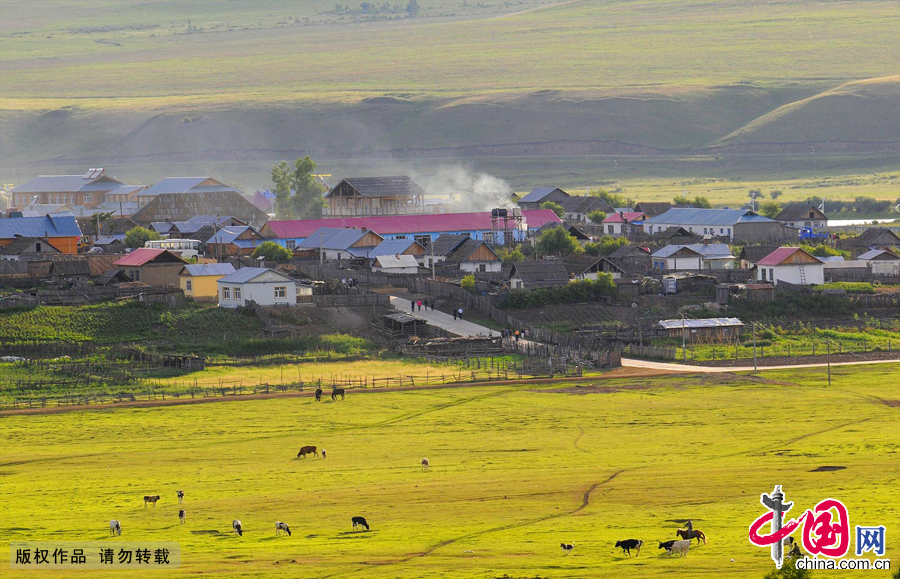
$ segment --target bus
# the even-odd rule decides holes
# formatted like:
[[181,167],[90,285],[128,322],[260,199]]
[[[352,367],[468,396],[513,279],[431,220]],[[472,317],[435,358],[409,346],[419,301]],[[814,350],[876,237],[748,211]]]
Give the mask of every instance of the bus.
[[168,250],[180,256],[185,259],[189,259],[200,256],[199,250],[201,245],[201,241],[190,239],[164,239],[162,240],[149,240],[145,242],[145,248],[160,249]]

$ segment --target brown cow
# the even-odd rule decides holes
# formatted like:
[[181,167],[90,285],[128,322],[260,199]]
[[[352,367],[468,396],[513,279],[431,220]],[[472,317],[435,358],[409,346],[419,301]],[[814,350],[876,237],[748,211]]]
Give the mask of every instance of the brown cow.
[[318,457],[317,447],[311,445],[302,447],[298,453],[297,458],[301,458],[301,457],[305,458],[307,454],[312,454]]
[[155,509],[156,502],[160,499],[160,495],[148,495],[143,497],[144,503],[144,507],[146,507],[148,503],[151,503]]

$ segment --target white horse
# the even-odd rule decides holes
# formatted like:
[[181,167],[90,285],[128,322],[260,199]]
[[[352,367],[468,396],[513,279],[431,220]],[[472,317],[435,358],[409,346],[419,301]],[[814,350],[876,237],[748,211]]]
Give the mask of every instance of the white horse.
[[242,536],[242,525],[240,520],[233,520],[233,530],[240,536]]
[[276,535],[280,534],[280,532],[286,532],[291,537],[291,530],[287,524],[283,522],[277,521],[275,526],[276,530]]
[[427,458],[423,458],[420,462],[423,471],[427,471],[430,465],[430,463],[428,459]]
[[110,520],[110,533],[113,535],[121,535],[121,526],[118,520]]

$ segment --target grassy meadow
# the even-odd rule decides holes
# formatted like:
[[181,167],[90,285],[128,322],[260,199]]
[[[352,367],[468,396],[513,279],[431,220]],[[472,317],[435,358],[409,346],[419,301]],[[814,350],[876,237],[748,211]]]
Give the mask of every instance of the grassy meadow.
[[[84,540],[175,540],[183,546],[182,569],[172,576],[249,577],[673,577],[760,577],[773,567],[767,550],[750,546],[747,525],[762,513],[758,495],[779,483],[800,510],[830,496],[846,502],[852,523],[888,526],[888,557],[897,545],[891,534],[900,522],[898,401],[900,397],[900,364],[834,368],[834,387],[824,386],[824,369],[764,372],[758,375],[685,376],[529,386],[507,386],[351,394],[345,401],[316,403],[305,398],[0,417],[0,434],[5,442],[0,459],[0,554],[8,558],[7,542],[33,539]],[[687,517],[709,536],[709,545],[693,546],[685,559],[662,557],[654,542],[674,538],[674,530]],[[613,548],[616,539],[644,539],[642,555],[629,559]],[[305,443],[328,449],[328,460],[293,458]],[[186,525],[178,524],[175,490],[185,489]],[[366,516],[371,532],[352,532],[350,517]],[[108,538],[108,522],[115,517],[123,526],[122,538]],[[293,537],[275,537],[276,519],[290,523]],[[163,496],[157,508],[141,508],[145,493]],[[234,517],[243,521],[243,538],[229,532]],[[560,542],[575,542],[575,552],[564,557]],[[428,456],[432,469],[423,473],[417,462]],[[846,467],[832,472],[815,472],[821,466]],[[4,577],[26,576],[13,570]]]

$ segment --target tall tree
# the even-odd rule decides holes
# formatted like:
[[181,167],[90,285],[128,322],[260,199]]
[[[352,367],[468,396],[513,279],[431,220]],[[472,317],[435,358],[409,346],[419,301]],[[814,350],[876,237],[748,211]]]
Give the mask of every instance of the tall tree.
[[312,175],[317,164],[308,155],[304,158],[297,159],[292,170],[287,162],[283,161],[272,168],[272,179],[276,196],[276,211],[279,219],[305,218],[316,218],[321,216],[325,202],[323,196],[325,189]]
[[559,204],[551,201],[547,201],[540,204],[540,209],[549,209],[553,211],[562,220],[565,214],[565,209]]
[[155,231],[140,227],[135,227],[126,232],[124,243],[127,248],[140,248],[144,247],[145,242],[151,240],[156,240],[160,239],[159,234]]
[[774,219],[781,211],[781,206],[778,202],[774,201],[768,201],[760,204],[759,208],[759,212],[766,217]]
[[580,253],[582,249],[575,237],[569,234],[565,227],[559,226],[545,231],[537,238],[537,248],[541,255],[553,255],[564,256],[576,253]]

